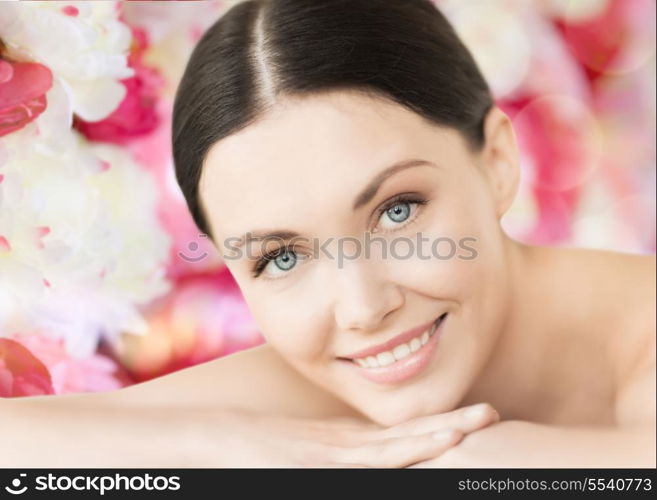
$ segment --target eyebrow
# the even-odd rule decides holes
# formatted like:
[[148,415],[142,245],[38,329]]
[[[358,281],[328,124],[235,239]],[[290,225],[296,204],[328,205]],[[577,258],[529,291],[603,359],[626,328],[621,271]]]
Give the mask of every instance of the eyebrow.
[[352,209],[355,211],[370,202],[374,197],[385,180],[399,171],[415,167],[424,166],[428,166],[437,167],[437,165],[428,161],[420,159],[409,159],[397,162],[379,173],[370,182],[356,197]]
[[[352,208],[354,212],[371,201],[376,195],[383,182],[390,177],[400,171],[415,167],[425,166],[438,167],[436,164],[426,160],[418,159],[406,159],[395,163],[377,174],[355,198]],[[289,240],[299,237],[299,233],[287,230],[264,230],[260,231],[251,231],[241,236],[235,247],[239,247],[247,242],[275,238],[283,240]]]

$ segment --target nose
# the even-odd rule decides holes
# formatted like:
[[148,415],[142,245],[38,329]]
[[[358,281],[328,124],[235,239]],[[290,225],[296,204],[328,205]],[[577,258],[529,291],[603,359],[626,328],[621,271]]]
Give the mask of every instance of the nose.
[[402,306],[404,302],[404,296],[400,287],[396,284],[387,280],[383,271],[375,263],[361,260],[348,261],[341,269],[336,269],[335,283],[337,284],[335,292],[335,320],[338,327],[343,330],[376,330],[387,316]]

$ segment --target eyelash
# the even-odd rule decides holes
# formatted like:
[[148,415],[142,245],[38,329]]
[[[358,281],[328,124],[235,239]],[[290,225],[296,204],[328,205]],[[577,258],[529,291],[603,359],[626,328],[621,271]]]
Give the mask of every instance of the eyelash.
[[[383,214],[388,210],[396,205],[405,203],[408,204],[415,204],[420,207],[425,205],[429,202],[427,199],[418,195],[407,193],[403,193],[394,197],[384,204],[384,206],[379,209],[377,214],[376,221],[378,222]],[[406,227],[415,221],[417,217],[417,209],[406,222],[405,220],[398,228],[388,230],[388,232],[393,232]]]
[[[377,212],[377,216],[376,220],[379,221],[381,217],[386,211],[395,206],[402,203],[415,204],[419,206],[423,206],[427,204],[428,200],[418,195],[406,193],[402,193],[389,200]],[[252,275],[255,279],[260,276],[265,267],[279,256],[289,252],[293,248],[290,246],[283,246],[262,255],[257,261],[252,271]],[[417,209],[410,219],[405,222],[398,228],[387,231],[396,231],[409,225],[417,219]]]
[[258,259],[254,267],[252,275],[255,278],[259,277],[263,270],[270,262],[274,260],[279,256],[289,252],[293,248],[289,246],[284,246],[271,251],[266,253]]

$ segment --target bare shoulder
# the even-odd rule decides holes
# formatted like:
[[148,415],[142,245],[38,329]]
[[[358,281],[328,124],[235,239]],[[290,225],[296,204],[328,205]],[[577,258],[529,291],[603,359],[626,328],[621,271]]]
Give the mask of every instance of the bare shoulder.
[[655,423],[655,391],[657,291],[656,280],[656,260],[654,255],[630,254],[610,251],[584,250],[578,253],[578,258],[587,263],[592,290],[596,295],[596,310],[604,321],[603,325],[598,318],[592,317],[591,321],[608,339],[608,354],[616,383],[615,413],[619,425],[647,425],[653,428]]
[[609,358],[618,381],[627,376],[638,364],[654,362],[656,299],[656,260],[654,255],[631,254],[609,250],[561,247],[542,249],[546,261],[556,262],[560,275],[560,281],[572,307],[577,309],[579,320],[591,338],[587,340],[599,345],[606,344],[610,354]]
[[611,250],[570,247],[546,247],[543,249],[565,256],[572,266],[583,267],[599,270],[603,268],[607,270],[607,278],[615,279],[643,277],[645,285],[655,282],[655,254],[641,254],[621,252]]
[[643,360],[655,362],[654,350],[656,333],[657,292],[656,279],[656,260],[654,255],[643,255],[612,252],[602,252],[602,260],[604,264],[604,269],[600,268],[600,289],[605,290],[609,308],[614,312],[619,330],[614,337],[616,341],[615,345],[619,350],[628,349],[634,352],[631,367]]
[[[654,325],[656,270],[656,255],[635,254],[606,250],[579,248],[556,248],[562,262],[561,268],[563,275],[568,277],[569,283],[575,287],[582,286],[595,293],[595,297],[600,298],[594,305],[608,309],[617,318],[622,311],[624,318],[633,318],[643,322],[644,326]],[[645,323],[649,319],[653,319],[652,323]]]
[[646,342],[654,342],[655,332],[656,292],[656,262],[655,255],[632,254],[605,250],[592,250],[582,249],[577,251],[580,267],[587,269],[586,281],[599,299],[596,304],[600,314],[606,308],[612,325],[618,329],[615,336],[619,344],[630,345],[644,344]]
[[113,397],[126,404],[171,405],[190,407],[226,407],[239,408],[290,416],[307,417],[356,416],[355,411],[321,388],[308,380],[291,367],[266,343],[256,347],[248,349],[190,367],[144,382],[115,391]]

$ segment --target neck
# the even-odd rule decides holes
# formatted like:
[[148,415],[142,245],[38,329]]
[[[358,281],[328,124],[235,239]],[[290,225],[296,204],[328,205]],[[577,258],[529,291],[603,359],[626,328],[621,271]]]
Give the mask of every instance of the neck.
[[505,237],[511,282],[509,309],[505,321],[487,362],[464,399],[463,405],[484,401],[491,403],[498,411],[503,419],[538,420],[545,412],[545,406],[550,403],[555,372],[554,353],[559,350],[559,332],[567,331],[568,319],[565,312],[556,310],[551,283],[558,276],[556,254],[551,248],[525,245]]

